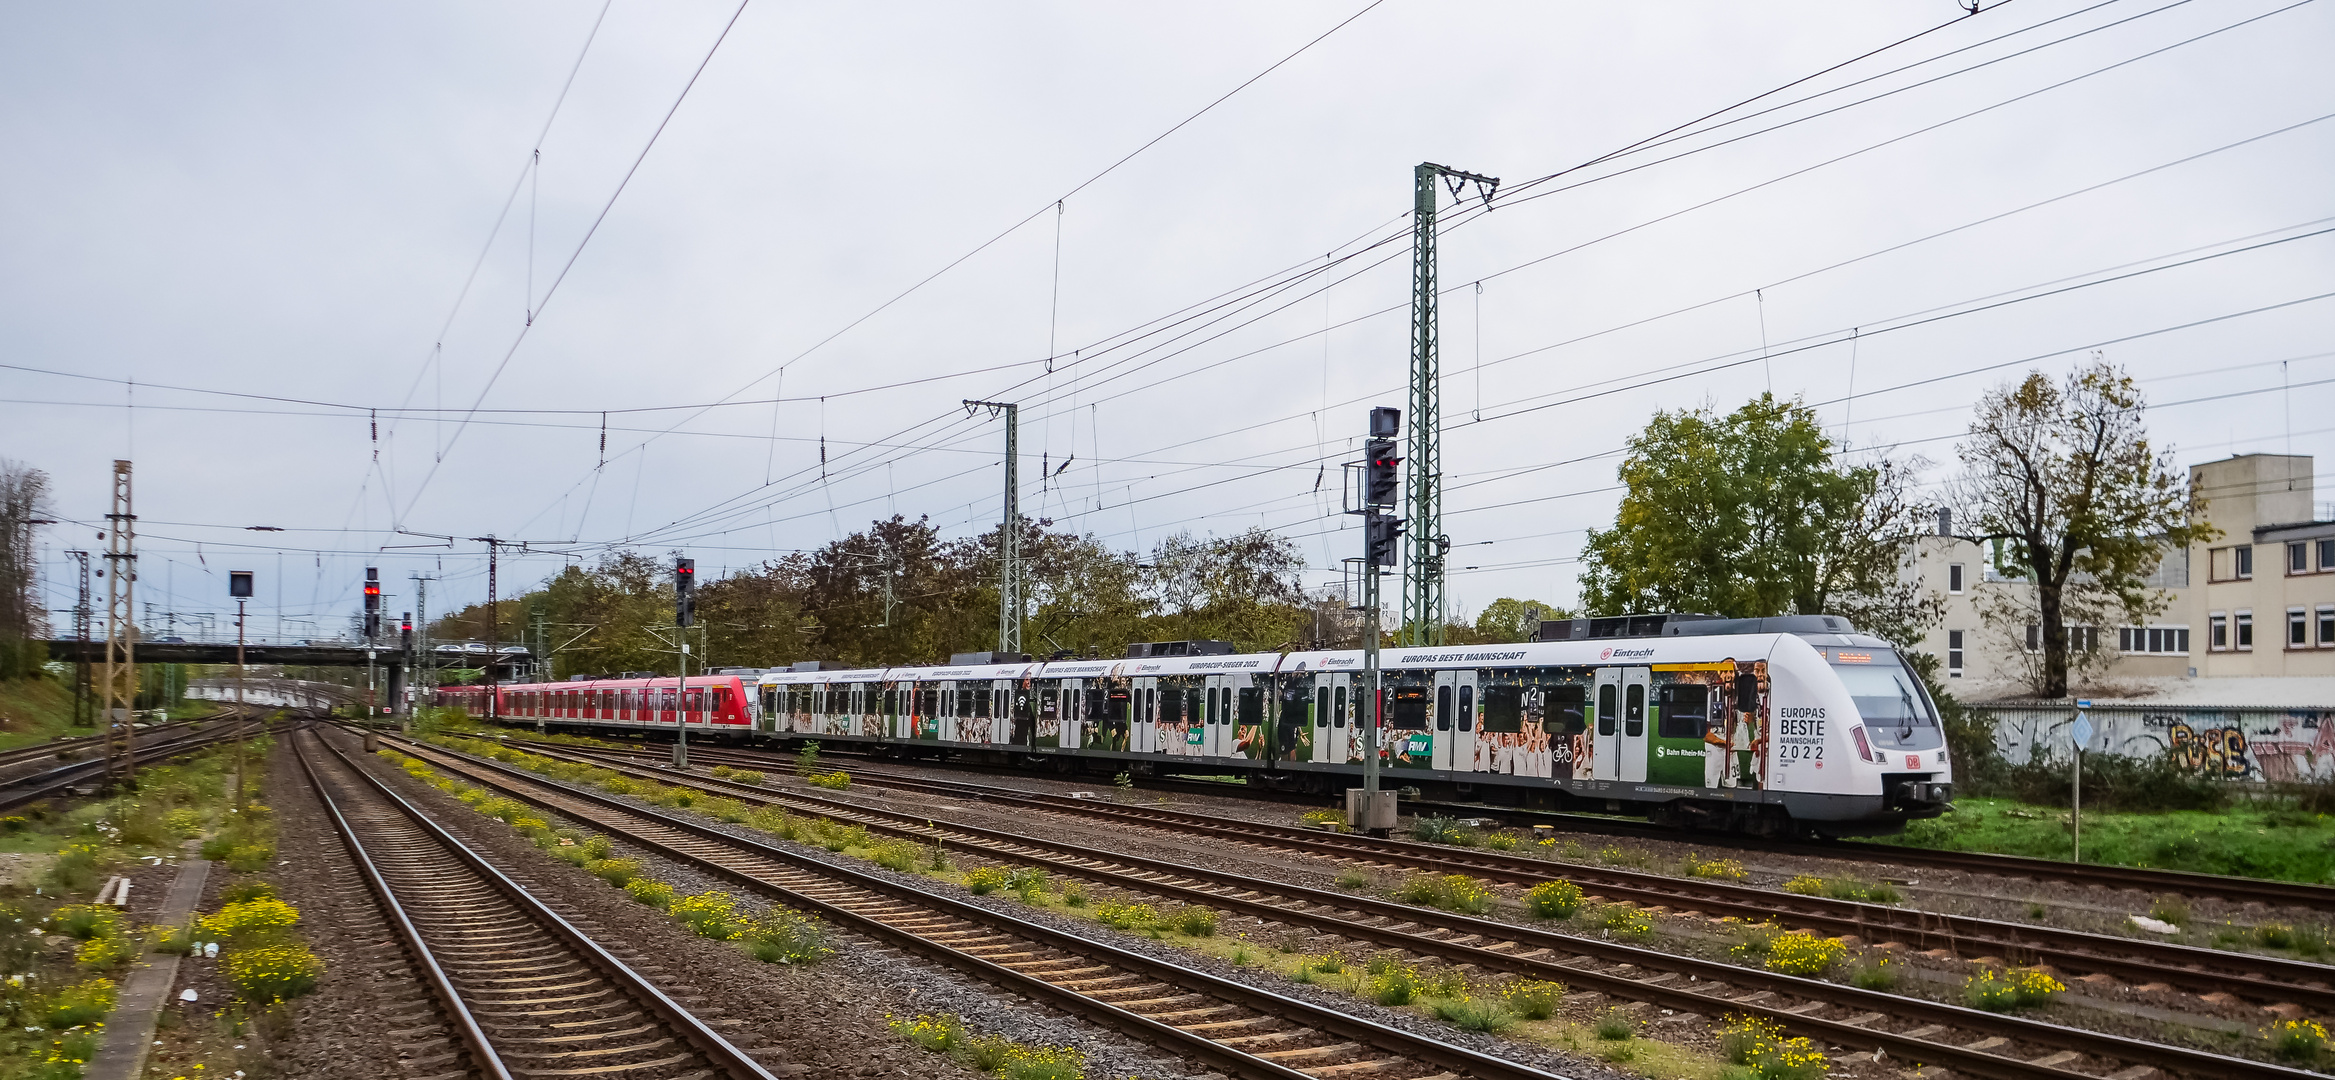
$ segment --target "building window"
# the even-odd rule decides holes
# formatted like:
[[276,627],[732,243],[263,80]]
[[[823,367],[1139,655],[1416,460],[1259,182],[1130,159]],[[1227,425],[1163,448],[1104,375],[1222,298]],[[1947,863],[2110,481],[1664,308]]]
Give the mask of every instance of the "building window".
[[2243,651],[2253,649],[2253,616],[2249,610],[2242,610],[2235,613],[2235,627],[2236,649]]
[[2234,577],[2241,579],[2250,579],[2253,573],[2252,546],[2246,545],[2232,548],[2235,572]]
[[2308,558],[2308,545],[2299,541],[2286,544],[2288,563],[2288,573],[2293,574],[2305,573],[2309,571]]
[[2030,652],[2040,652],[2042,648],[2041,626],[2037,624],[2027,624],[2025,649]]
[[2317,610],[2318,632],[2318,645],[2322,648],[2335,647],[2335,605],[2321,605]]
[[2228,621],[2225,613],[2216,612],[2209,615],[2210,641],[2209,648],[2213,651],[2224,651],[2229,648]]
[[2318,555],[2318,568],[2322,571],[2328,571],[2335,570],[2335,539],[2323,539],[2317,541]]
[[2126,627],[2119,629],[2119,648],[2122,653],[2150,655],[2185,655],[2188,650],[2188,631],[2186,627],[2166,626]]
[[1964,590],[1965,573],[1964,564],[1954,563],[1948,565],[1948,578],[1949,592],[1955,594],[1961,594]]
[[2288,608],[2287,615],[2288,630],[2287,643],[2289,648],[2302,648],[2308,646],[2308,613],[2303,607]]
[[[1948,673],[1950,678],[1962,678],[1964,665],[1964,631],[1951,629],[1948,633]],[[2335,618],[2335,609],[2329,609],[2329,618]]]

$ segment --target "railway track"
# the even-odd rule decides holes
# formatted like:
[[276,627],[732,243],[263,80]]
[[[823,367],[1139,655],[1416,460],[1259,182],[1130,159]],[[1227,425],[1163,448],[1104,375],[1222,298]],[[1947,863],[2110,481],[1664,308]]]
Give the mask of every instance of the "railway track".
[[[139,762],[175,759],[237,737],[239,725],[214,724],[216,717],[197,721],[187,721],[136,732],[134,748]],[[27,774],[0,784],[0,812],[61,795],[104,776],[106,764],[102,756]],[[257,727],[241,730],[242,737],[253,737],[265,732]],[[204,724],[213,724],[207,731]]]
[[[1439,812],[1453,816],[1493,819],[1520,826],[1547,825],[1563,831],[1667,841],[1781,855],[1945,869],[1999,877],[2178,895],[2318,910],[2335,910],[2335,886],[2015,856],[1906,847],[1862,841],[1774,841],[1723,833],[1686,832],[1641,821],[1588,814],[1529,810],[1473,803],[1409,802],[1402,805],[1414,813]],[[1138,779],[1138,786],[1225,798],[1319,807],[1325,803],[1320,796],[1299,796],[1210,781]],[[768,751],[692,747],[691,756],[762,768],[785,768],[793,759]],[[929,779],[854,764],[854,779],[876,784],[886,779]],[[1044,793],[970,783],[969,787],[1042,797]],[[934,765],[988,774],[993,770],[951,762]],[[828,749],[825,754],[874,761],[873,756]],[[643,745],[662,752],[670,745],[644,741]],[[1004,775],[1027,775],[1016,769]]]
[[[81,750],[100,747],[101,736],[91,735],[56,739],[0,751],[0,769],[46,758],[64,758]],[[216,716],[170,721],[143,729],[149,732],[184,728],[216,719],[233,711],[228,708]]]
[[401,940],[456,1035],[474,1075],[495,1080],[537,1076],[772,1080],[770,1073],[639,974],[325,742],[311,735],[330,754],[323,769],[296,735],[293,755],[346,845],[387,921]]
[[[1831,935],[1852,935],[1866,941],[1894,941],[1919,950],[1943,949],[1964,957],[1996,956],[2016,965],[2047,964],[2064,972],[2107,975],[2134,985],[2161,982],[2200,994],[2227,994],[2265,1004],[2293,1003],[2320,1015],[2335,1015],[2335,967],[2286,959],[1845,900],[1799,895],[1705,879],[1676,877],[1405,841],[1318,831],[1166,809],[1130,806],[909,776],[869,776],[855,773],[855,783],[1145,827],[1180,835],[1205,835],[1232,842],[1321,855],[1382,868],[1465,875],[1527,887],[1560,875],[1615,901],[1759,921],[1774,920]],[[631,765],[666,782],[719,785],[724,794],[748,795],[762,790],[673,772],[655,765]],[[536,747],[534,752],[606,766],[604,752]],[[789,796],[849,807],[839,800]]]
[[623,843],[682,862],[827,920],[849,932],[940,961],[967,974],[1235,1076],[1260,1080],[1362,1076],[1399,1080],[1555,1080],[1554,1074],[1115,946],[699,824],[426,746],[408,745],[415,755],[463,778],[586,824]]
[[[1723,1009],[1772,1019],[1798,1034],[1976,1075],[2016,1080],[2110,1075],[2115,1068],[2153,1068],[2202,1077],[2298,1077],[2306,1074],[2283,1067],[1898,996],[1407,905],[1249,878],[1242,875],[857,805],[838,799],[769,790],[629,766],[624,771],[751,801],[811,812],[893,835],[946,844],[986,857],[1043,866],[1055,872],[1496,972],[1550,980],[1695,1014]],[[417,755],[496,785],[542,783],[505,766],[433,748],[415,747]],[[668,819],[702,836],[732,838],[715,827]],[[626,806],[595,792],[570,791],[571,797],[606,806]]]

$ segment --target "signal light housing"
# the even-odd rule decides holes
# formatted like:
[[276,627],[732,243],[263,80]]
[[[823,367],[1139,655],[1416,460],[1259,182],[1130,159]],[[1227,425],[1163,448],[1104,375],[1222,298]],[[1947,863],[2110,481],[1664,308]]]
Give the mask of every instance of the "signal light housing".
[[1403,521],[1372,509],[1365,517],[1366,560],[1373,566],[1393,566],[1399,562],[1399,539],[1405,528]]
[[1371,507],[1390,507],[1396,504],[1399,484],[1397,466],[1402,459],[1396,454],[1396,441],[1391,438],[1372,438],[1365,441],[1365,463],[1364,504]]
[[380,626],[380,608],[382,595],[377,568],[367,567],[363,591],[364,599],[364,637],[369,641],[378,637]]
[[675,558],[675,598],[676,626],[687,627],[694,624],[694,591],[695,585],[694,560],[686,558]]

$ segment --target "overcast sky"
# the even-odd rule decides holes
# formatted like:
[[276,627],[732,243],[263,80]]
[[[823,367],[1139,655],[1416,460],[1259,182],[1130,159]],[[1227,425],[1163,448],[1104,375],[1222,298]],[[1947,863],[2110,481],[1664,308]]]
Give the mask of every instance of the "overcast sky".
[[[1322,579],[1359,545],[1335,493],[1370,404],[1404,405],[1412,169],[1426,160],[1503,179],[1491,213],[1443,200],[1443,416],[1455,606],[1471,611],[1502,595],[1571,602],[1583,529],[1611,522],[1618,449],[1654,410],[1797,394],[1854,446],[1928,456],[1941,479],[1978,394],[2031,368],[2059,374],[2098,347],[2144,382],[2153,435],[2185,464],[2242,452],[2335,452],[2335,298],[2335,164],[2335,5],[2287,0],[2007,0],[1966,19],[1953,3],[1436,4],[1340,4],[748,4],[613,4],[5,4],[0,20],[0,364],[0,455],[48,471],[65,524],[46,531],[52,606],[72,604],[66,547],[95,547],[112,459],[135,460],[145,601],[188,617],[223,610],[227,568],[261,573],[255,632],[307,636],[346,624],[366,565],[380,566],[393,612],[413,608],[412,574],[434,574],[431,609],[484,599],[482,546],[410,534],[513,537],[592,557],[612,547],[693,554],[705,576],[825,542],[897,511],[967,536],[999,514],[1003,429],[960,399],[1019,400],[1025,511],[1137,551],[1178,530],[1223,534],[1262,524],[1297,538]],[[1741,122],[1526,187],[1812,73],[1816,78],[1719,118]],[[506,592],[537,582],[563,560],[534,554],[503,562]],[[1254,77],[1255,81],[1084,188],[1082,184]]]

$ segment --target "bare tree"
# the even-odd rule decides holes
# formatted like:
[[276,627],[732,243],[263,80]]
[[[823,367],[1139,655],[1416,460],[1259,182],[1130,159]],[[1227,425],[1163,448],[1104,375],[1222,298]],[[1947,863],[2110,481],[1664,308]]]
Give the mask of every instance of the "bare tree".
[[2057,385],[2039,372],[1990,392],[1979,402],[1968,440],[1957,449],[1965,470],[1954,486],[1954,498],[1981,535],[2004,542],[2001,572],[2033,583],[2033,597],[2003,596],[1990,615],[2007,620],[2029,611],[2040,629],[2032,658],[2023,639],[2014,655],[2030,660],[2031,688],[2046,698],[2066,696],[2070,669],[2087,643],[2071,641],[2069,627],[2106,625],[2112,617],[2135,623],[2165,608],[2169,597],[2146,583],[2166,550],[2212,539],[2220,532],[2202,520],[2204,502],[2174,467],[2170,451],[2156,452],[2146,436],[2144,400],[2130,376],[2098,355]]
[[28,673],[46,656],[36,656],[32,642],[47,637],[47,622],[38,587],[36,547],[33,534],[48,494],[48,476],[39,469],[0,458],[0,652],[0,678]]

